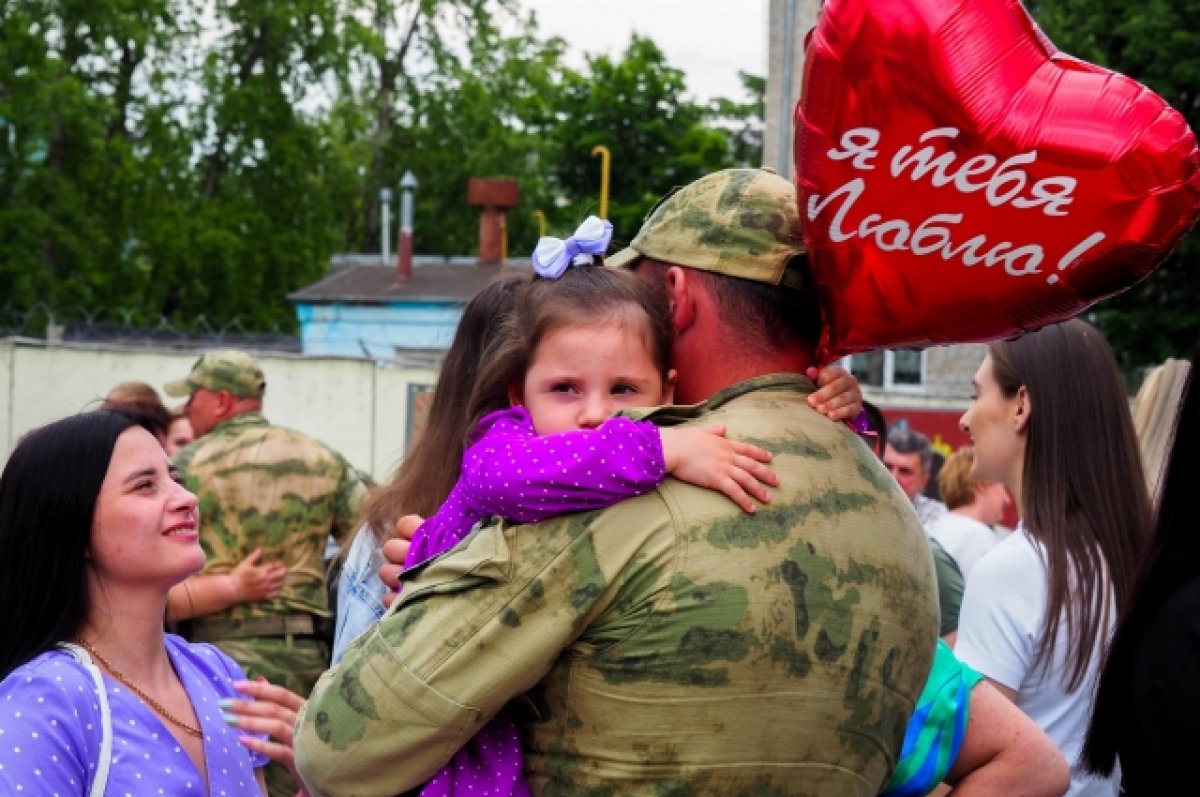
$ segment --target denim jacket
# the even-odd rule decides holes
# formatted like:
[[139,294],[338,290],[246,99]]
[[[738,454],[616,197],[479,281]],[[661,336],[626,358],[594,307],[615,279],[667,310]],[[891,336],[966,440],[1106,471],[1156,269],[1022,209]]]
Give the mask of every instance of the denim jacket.
[[338,584],[337,617],[331,664],[337,664],[350,644],[380,618],[386,611],[381,599],[388,589],[379,576],[379,569],[385,562],[375,535],[364,525],[355,536],[343,565]]

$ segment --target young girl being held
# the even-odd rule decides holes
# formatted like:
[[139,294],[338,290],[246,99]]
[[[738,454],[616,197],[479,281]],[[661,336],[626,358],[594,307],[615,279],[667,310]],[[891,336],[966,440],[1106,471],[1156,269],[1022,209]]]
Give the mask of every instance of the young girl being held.
[[[544,238],[533,257],[537,277],[519,294],[506,331],[484,356],[472,403],[480,420],[464,454],[460,478],[442,507],[419,528],[404,563],[408,568],[457,545],[478,521],[493,516],[530,523],[568,512],[601,508],[654,489],[667,475],[724,493],[747,512],[771,500],[766,485],[777,486],[778,478],[767,466],[772,454],[752,444],[724,438],[724,427],[657,427],[652,423],[614,414],[671,403],[675,373],[668,367],[673,334],[666,297],[657,286],[626,271],[598,267],[593,260],[607,247],[612,225],[592,217],[567,242]],[[484,727],[424,788],[422,795],[464,794],[486,786],[491,794],[528,794],[521,776],[522,755],[514,724],[501,714]],[[506,389],[513,407],[497,411],[480,397],[492,396]]]

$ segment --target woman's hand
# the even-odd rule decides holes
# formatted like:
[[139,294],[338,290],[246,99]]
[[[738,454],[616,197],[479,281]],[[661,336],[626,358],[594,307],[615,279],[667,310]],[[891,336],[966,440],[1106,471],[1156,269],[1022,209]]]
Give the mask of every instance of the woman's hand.
[[390,607],[398,594],[400,583],[400,574],[403,570],[412,537],[425,519],[415,514],[401,517],[396,523],[396,536],[382,545],[382,554],[387,563],[380,567],[379,576],[388,588],[388,592],[382,597],[382,602],[385,607]]
[[808,402],[812,408],[834,421],[853,421],[863,409],[863,396],[858,380],[841,366],[831,365],[820,369],[811,366],[805,374],[818,385],[818,390],[809,395]]
[[254,602],[272,599],[281,594],[286,579],[287,571],[286,565],[277,561],[258,564],[262,556],[262,548],[256,548],[235,566],[228,574],[237,600],[243,603]]
[[756,507],[753,498],[764,504],[769,503],[770,494],[764,485],[779,486],[779,476],[763,463],[771,461],[772,453],[751,444],[725,438],[725,426],[705,426],[701,427],[669,427],[660,429],[666,470],[677,479],[721,492],[748,513],[755,513]]
[[293,730],[299,710],[304,706],[305,699],[284,687],[275,685],[261,678],[254,681],[236,681],[233,688],[253,699],[247,700],[225,699],[221,701],[222,717],[227,724],[249,732],[265,734],[270,738],[264,739],[247,733],[241,736],[240,741],[247,748],[287,767],[300,789],[297,797],[309,797],[295,766],[293,747]]

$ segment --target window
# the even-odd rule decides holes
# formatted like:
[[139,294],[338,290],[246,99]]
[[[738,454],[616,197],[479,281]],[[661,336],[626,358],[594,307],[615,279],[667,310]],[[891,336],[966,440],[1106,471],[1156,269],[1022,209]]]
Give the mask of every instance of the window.
[[862,385],[890,391],[913,392],[922,390],[924,383],[925,356],[923,351],[913,350],[879,350],[847,356],[841,364],[854,375]]

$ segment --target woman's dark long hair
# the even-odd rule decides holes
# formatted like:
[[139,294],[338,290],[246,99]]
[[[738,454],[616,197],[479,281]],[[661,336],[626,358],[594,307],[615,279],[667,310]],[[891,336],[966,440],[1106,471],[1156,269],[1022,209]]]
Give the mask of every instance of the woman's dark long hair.
[[[424,429],[388,484],[373,492],[363,511],[363,521],[381,542],[394,536],[394,522],[405,514],[431,515],[439,508],[451,491],[459,475],[465,440],[473,426],[471,399],[485,350],[498,336],[513,308],[518,291],[529,283],[528,275],[502,275],[486,285],[467,303],[451,345],[446,354],[429,407],[429,413]],[[501,393],[490,398],[491,410],[507,406],[507,394]]]
[[997,382],[1005,395],[1012,398],[1024,385],[1031,403],[1022,481],[1022,518],[1027,531],[1044,546],[1048,577],[1047,606],[1035,666],[1049,667],[1053,660],[1059,627],[1066,622],[1068,643],[1066,681],[1069,691],[1082,685],[1093,659],[1102,652],[1108,626],[1110,594],[1115,600],[1118,616],[1130,606],[1138,566],[1148,538],[1151,510],[1129,404],[1120,370],[1108,345],[1099,331],[1082,321],[1072,320],[988,346]]
[[1195,491],[1200,481],[1200,380],[1196,377],[1200,363],[1200,346],[1196,347],[1176,416],[1174,435],[1161,484],[1162,490],[1149,551],[1139,571],[1131,603],[1122,614],[1107,656],[1083,753],[1086,766],[1094,772],[1106,774],[1112,772],[1122,739],[1133,726],[1135,664],[1144,636],[1169,598],[1185,584],[1200,575],[1200,540],[1195,521]]
[[0,476],[0,562],[5,562],[5,574],[0,579],[0,615],[5,625],[0,653],[0,678],[6,677],[12,670],[74,635],[88,612],[85,566],[96,503],[118,436],[139,422],[118,411],[101,410],[68,417],[31,431],[18,443]]

